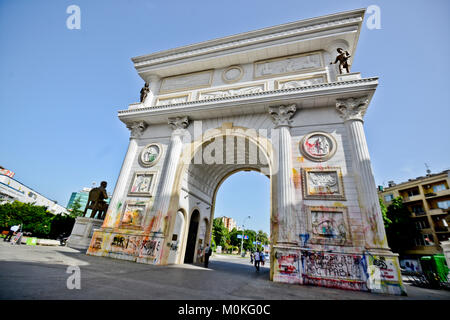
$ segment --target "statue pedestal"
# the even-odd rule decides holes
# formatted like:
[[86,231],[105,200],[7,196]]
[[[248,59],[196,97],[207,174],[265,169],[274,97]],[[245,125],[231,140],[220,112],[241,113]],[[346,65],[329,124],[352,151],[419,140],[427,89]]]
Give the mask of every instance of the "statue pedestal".
[[361,79],[361,75],[360,72],[352,72],[354,73],[343,74],[337,75],[337,81],[348,81],[357,80]]
[[83,250],[88,248],[90,244],[91,239],[95,229],[99,229],[103,224],[103,220],[96,219],[92,218],[82,217],[77,217],[73,228],[70,236],[67,242],[67,246],[72,248],[79,249]]

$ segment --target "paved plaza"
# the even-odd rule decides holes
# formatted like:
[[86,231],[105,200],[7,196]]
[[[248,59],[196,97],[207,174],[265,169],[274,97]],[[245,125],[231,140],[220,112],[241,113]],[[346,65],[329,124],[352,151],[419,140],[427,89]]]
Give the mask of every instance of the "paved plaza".
[[[61,299],[66,300],[79,299],[174,300],[296,300],[300,299],[353,300],[409,300],[413,299],[436,300],[450,299],[450,291],[419,288],[406,284],[408,296],[392,296],[317,287],[283,284],[269,281],[269,269],[263,266],[258,274],[247,258],[233,257],[214,254],[210,261],[210,268],[206,269],[199,265],[187,265],[155,266],[101,257],[89,256],[80,251],[66,247],[13,245],[0,241],[0,299],[4,300],[27,299],[34,300]],[[72,274],[67,272],[69,266],[80,266],[81,289],[68,289],[67,280]]]

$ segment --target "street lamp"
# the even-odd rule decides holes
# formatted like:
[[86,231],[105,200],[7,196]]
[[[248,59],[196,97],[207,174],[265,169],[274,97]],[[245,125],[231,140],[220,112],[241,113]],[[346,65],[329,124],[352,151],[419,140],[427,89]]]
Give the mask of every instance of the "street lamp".
[[243,230],[242,231],[241,246],[241,256],[243,257],[246,255],[243,252],[243,243],[244,233],[245,221],[246,219],[250,219],[251,217],[252,216],[248,216],[244,219],[242,227]]

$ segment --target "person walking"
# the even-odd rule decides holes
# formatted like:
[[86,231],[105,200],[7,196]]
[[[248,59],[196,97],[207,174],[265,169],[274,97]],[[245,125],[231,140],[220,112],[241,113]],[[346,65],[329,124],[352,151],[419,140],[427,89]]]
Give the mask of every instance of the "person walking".
[[254,258],[256,271],[259,272],[260,266],[260,255],[259,248],[255,253],[255,254]]
[[253,264],[253,262],[254,254],[252,250],[250,253],[250,259],[251,257],[250,263]]
[[10,242],[12,237],[14,234],[15,233],[19,230],[21,225],[19,224],[20,225],[15,225],[11,227],[9,231],[7,236],[5,237],[4,241],[9,242]]
[[260,257],[261,265],[264,266],[265,262],[265,255],[263,251],[260,253]]
[[206,244],[204,256],[204,267],[207,268],[208,268],[209,260],[210,255],[211,257],[212,251],[212,250],[210,246],[208,245],[210,244]]

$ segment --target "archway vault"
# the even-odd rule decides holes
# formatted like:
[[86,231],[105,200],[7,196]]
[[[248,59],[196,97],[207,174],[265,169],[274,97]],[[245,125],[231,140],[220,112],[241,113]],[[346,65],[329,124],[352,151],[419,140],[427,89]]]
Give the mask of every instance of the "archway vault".
[[[206,133],[189,145],[185,145],[181,158],[185,160],[180,162],[177,169],[176,180],[174,184],[174,190],[169,211],[171,213],[176,212],[180,207],[189,212],[194,206],[200,210],[200,219],[206,218],[211,222],[207,233],[209,242],[212,232],[212,222],[214,218],[214,210],[217,192],[222,184],[229,176],[241,171],[257,171],[268,177],[271,182],[271,195],[270,204],[271,220],[276,204],[273,200],[274,182],[272,169],[273,165],[273,151],[271,143],[266,137],[255,135],[254,131],[239,127],[226,128],[219,128],[212,130],[213,134]],[[185,225],[185,238],[179,249],[186,251],[187,226],[190,222],[190,216]],[[271,224],[271,234],[276,233],[276,228]],[[174,227],[171,223],[169,230]],[[210,158],[215,158],[212,162]]]

